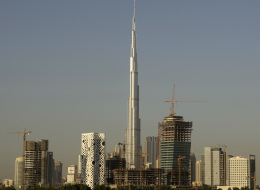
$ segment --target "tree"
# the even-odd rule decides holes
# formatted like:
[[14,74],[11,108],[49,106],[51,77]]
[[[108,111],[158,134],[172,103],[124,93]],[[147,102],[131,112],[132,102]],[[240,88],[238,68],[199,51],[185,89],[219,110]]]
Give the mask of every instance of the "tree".
[[84,184],[74,184],[72,185],[65,185],[58,188],[56,189],[59,190],[90,190],[92,189],[88,186]]

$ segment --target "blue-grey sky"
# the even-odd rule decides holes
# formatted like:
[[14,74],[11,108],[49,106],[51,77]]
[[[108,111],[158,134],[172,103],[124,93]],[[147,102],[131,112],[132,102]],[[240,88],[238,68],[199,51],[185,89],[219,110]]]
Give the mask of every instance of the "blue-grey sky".
[[[33,132],[26,139],[31,140],[49,139],[49,150],[54,152],[55,159],[64,163],[65,176],[68,164],[77,164],[77,156],[80,152],[81,133],[94,132],[105,132],[107,140],[107,151],[112,151],[117,141],[123,142],[127,119],[127,101],[129,94],[129,66],[133,1],[119,0],[77,1],[59,0],[31,1],[0,1],[0,107],[0,178],[14,178],[14,164],[16,157],[22,156],[22,135],[6,133],[16,131],[23,131],[25,127]],[[146,136],[156,136],[158,131],[157,124],[170,113],[170,105],[163,101],[171,99],[173,84],[176,84],[176,100],[202,100],[207,101],[202,103],[178,103],[175,107],[176,114],[184,116],[185,121],[193,121],[192,148],[199,160],[205,146],[227,144],[227,154],[247,157],[248,154],[256,154],[257,168],[260,168],[258,161],[260,154],[259,144],[260,104],[260,74],[260,52],[260,23],[260,1],[224,0],[215,1],[199,0],[195,1],[171,0],[136,0],[136,25],[139,72],[141,132],[142,143]]]

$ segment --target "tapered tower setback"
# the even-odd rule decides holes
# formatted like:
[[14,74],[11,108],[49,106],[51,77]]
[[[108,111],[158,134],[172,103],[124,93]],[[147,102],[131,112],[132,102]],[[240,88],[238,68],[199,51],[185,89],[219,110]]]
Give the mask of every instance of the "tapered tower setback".
[[139,95],[138,74],[138,65],[137,61],[136,42],[135,11],[134,12],[133,18],[132,35],[131,52],[130,61],[130,96],[128,100],[128,127],[126,128],[125,139],[125,146],[126,148],[125,153],[126,163],[128,168],[139,168],[140,166],[140,129],[139,108]]

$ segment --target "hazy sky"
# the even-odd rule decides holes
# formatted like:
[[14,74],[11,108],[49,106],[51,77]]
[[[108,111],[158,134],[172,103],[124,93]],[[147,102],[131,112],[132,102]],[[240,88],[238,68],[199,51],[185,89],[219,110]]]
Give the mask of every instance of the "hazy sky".
[[[0,178],[14,178],[14,164],[16,157],[22,156],[22,135],[8,134],[8,132],[23,131],[25,127],[33,132],[26,139],[37,141],[41,139],[49,139],[49,150],[54,152],[55,159],[64,163],[63,171],[65,176],[68,164],[76,164],[80,151],[81,133],[94,132],[105,132],[107,140],[107,151],[112,151],[117,141],[123,142],[127,120],[127,100],[129,96],[129,66],[133,4],[133,0],[117,0],[75,1],[59,0],[31,1],[0,1],[0,118]],[[176,84],[176,100],[202,100],[207,101],[202,103],[178,103],[175,107],[176,114],[184,116],[185,121],[193,121],[192,148],[199,160],[205,146],[227,145],[227,154],[246,157],[250,154],[256,154],[256,167],[260,169],[258,162],[260,155],[259,143],[260,125],[260,77],[259,73],[260,69],[260,23],[260,1],[222,0],[215,1],[201,0],[192,1],[174,0],[136,0],[136,25],[139,72],[141,133],[143,143],[145,136],[157,136],[159,122],[170,113],[170,104],[163,101],[171,99],[173,84]]]

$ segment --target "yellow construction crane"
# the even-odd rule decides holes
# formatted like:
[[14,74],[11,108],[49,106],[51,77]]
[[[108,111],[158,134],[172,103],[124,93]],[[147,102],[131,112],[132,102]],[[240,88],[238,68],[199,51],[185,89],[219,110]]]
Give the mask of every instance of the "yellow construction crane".
[[254,176],[253,177],[247,176],[246,175],[246,179],[252,178],[254,181],[254,190],[256,190],[256,178],[260,178],[260,177],[258,177],[256,176],[256,172],[254,172]]
[[24,190],[24,187],[25,183],[24,185],[25,179],[24,180],[25,176],[25,147],[26,139],[26,135],[28,135],[32,132],[30,131],[26,131],[26,127],[24,130],[24,132],[9,132],[9,134],[17,133],[18,134],[23,134],[23,164],[22,179],[22,185],[21,189]]
[[179,173],[179,188],[181,185],[181,160],[185,158],[186,158],[186,156],[182,157],[181,156],[180,154],[178,159]]
[[226,186],[226,150],[227,146],[225,145],[219,145],[217,146],[222,146],[223,148],[223,155],[224,159],[223,157],[224,164],[223,162],[224,166],[224,184],[222,185]]
[[175,85],[174,83],[173,92],[173,96],[171,101],[163,101],[166,102],[171,102],[172,104],[170,114],[172,117],[175,113],[174,112],[174,103],[177,102],[206,102],[204,101],[175,101],[174,98]]

